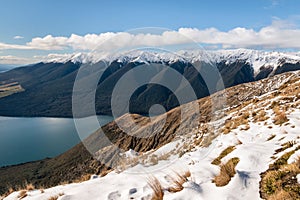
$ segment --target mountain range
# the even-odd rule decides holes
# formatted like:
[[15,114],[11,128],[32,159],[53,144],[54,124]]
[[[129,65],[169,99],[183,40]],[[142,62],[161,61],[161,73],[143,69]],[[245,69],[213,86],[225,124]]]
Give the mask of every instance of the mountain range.
[[[12,83],[19,88],[10,93],[2,96],[0,94],[0,115],[7,116],[23,116],[72,117],[72,95],[74,82],[77,74],[80,67],[87,64],[94,65],[101,62],[105,62],[107,67],[100,78],[97,87],[95,108],[97,114],[112,115],[111,100],[112,92],[117,83],[125,73],[143,64],[159,63],[174,69],[182,75],[189,83],[195,92],[197,98],[201,98],[219,90],[216,84],[208,89],[207,85],[195,66],[200,63],[203,67],[205,75],[205,66],[215,67],[220,72],[225,89],[226,88],[240,84],[259,80],[289,71],[300,70],[300,53],[269,52],[241,49],[235,50],[202,51],[189,50],[172,53],[166,52],[138,51],[122,53],[111,55],[98,55],[90,53],[80,53],[71,55],[67,55],[39,63],[17,68],[0,74],[0,83],[2,87],[8,86]],[[130,112],[145,115],[149,114],[148,112],[151,105],[156,104],[162,104],[168,111],[179,105],[178,100],[169,89],[163,86],[155,84],[148,84],[137,89],[132,95],[130,102]],[[86,113],[83,115],[90,115],[93,113]],[[187,88],[183,87],[182,92]],[[161,77],[162,80],[167,77]]]

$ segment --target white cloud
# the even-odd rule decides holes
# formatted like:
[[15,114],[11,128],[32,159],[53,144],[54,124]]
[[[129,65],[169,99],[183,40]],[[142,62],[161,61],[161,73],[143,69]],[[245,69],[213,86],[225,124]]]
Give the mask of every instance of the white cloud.
[[17,35],[18,36],[14,36],[14,39],[23,39],[25,37],[21,36]]
[[228,31],[221,31],[215,28],[202,29],[190,28],[180,28],[176,31],[165,31],[160,34],[151,34],[147,33],[133,34],[125,32],[110,32],[98,34],[89,34],[82,36],[73,34],[69,37],[56,37],[49,35],[42,37],[33,38],[31,41],[23,45],[0,43],[0,49],[21,49],[28,50],[32,49],[41,50],[60,50],[71,49],[77,51],[90,51],[96,49],[103,51],[111,51],[120,48],[127,48],[141,46],[154,46],[177,45],[183,44],[191,42],[191,39],[196,42],[208,45],[216,45],[221,46],[224,48],[256,48],[268,49],[289,48],[300,49],[300,30],[286,21],[275,19],[271,25],[263,27],[257,31],[253,29],[238,27]]
[[34,62],[37,62],[37,59],[29,58],[20,57],[11,55],[7,55],[5,56],[0,56],[0,64],[4,64],[11,65],[9,64],[18,65],[30,64]]

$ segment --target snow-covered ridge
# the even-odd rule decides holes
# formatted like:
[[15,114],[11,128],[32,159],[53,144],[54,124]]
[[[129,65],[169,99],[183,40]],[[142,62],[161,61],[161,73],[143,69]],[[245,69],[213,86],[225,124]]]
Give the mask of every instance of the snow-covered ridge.
[[[170,154],[154,163],[150,160],[151,166],[146,160],[133,166],[130,166],[124,170],[115,170],[102,177],[93,174],[90,181],[57,186],[47,189],[25,191],[24,200],[47,200],[51,199],[66,200],[80,200],[84,199],[93,200],[103,199],[118,200],[128,199],[145,200],[153,199],[153,192],[149,184],[149,177],[156,177],[164,190],[163,199],[168,200],[188,199],[193,200],[220,199],[242,199],[256,200],[260,199],[260,188],[261,174],[269,169],[270,165],[287,153],[294,153],[286,160],[289,164],[294,163],[300,155],[299,145],[300,111],[299,107],[300,99],[294,96],[299,93],[299,79],[300,71],[275,76],[271,78],[256,82],[245,84],[250,87],[269,89],[262,95],[256,97],[257,101],[248,104],[240,104],[238,108],[232,107],[225,108],[230,112],[219,120],[207,122],[212,125],[218,125],[221,121],[225,123],[241,117],[241,112],[247,120],[225,134],[220,134],[212,140],[209,147],[195,141],[210,135],[204,132],[206,126],[202,125],[190,132],[155,150],[143,153],[151,158]],[[240,158],[235,168],[236,172],[226,185],[218,186],[212,181],[220,172],[220,165],[212,163],[216,158],[220,158],[220,163],[225,163],[234,158]],[[186,179],[179,191],[171,191],[166,188],[173,185],[172,178],[175,172],[179,172],[189,171],[191,176]],[[276,124],[276,112],[281,110],[285,112],[288,121]],[[132,161],[142,155],[130,150],[125,153],[127,159]],[[20,200],[21,191],[15,191],[4,200]],[[232,151],[228,152],[224,157],[218,157],[229,147],[233,147]],[[274,101],[278,103],[278,110],[270,108]],[[263,112],[265,117],[259,119],[257,114]],[[233,94],[236,88],[231,88],[227,91]],[[279,91],[283,92],[277,96],[272,94]],[[282,87],[289,81],[291,81],[286,88]],[[280,171],[291,169],[282,167]],[[278,85],[275,87],[266,87],[273,86],[275,81]],[[293,145],[282,148],[288,143]],[[298,179],[299,173],[290,182],[296,178]]]
[[260,67],[264,66],[271,67],[275,68],[283,63],[289,63],[294,64],[300,62],[300,52],[268,52],[256,50],[242,49],[236,49],[232,50],[218,50],[214,51],[194,50],[183,50],[175,52],[163,52],[145,51],[139,50],[127,52],[117,53],[96,53],[98,52],[82,53],[67,54],[57,55],[52,55],[43,62],[66,62],[70,61],[76,63],[74,62],[85,63],[95,63],[101,60],[109,62],[115,61],[122,62],[135,62],[148,63],[155,62],[172,63],[178,61],[185,61],[193,63],[199,61],[203,61],[209,63],[217,63],[224,62],[227,64],[231,64],[238,60],[243,61],[249,64],[253,67],[255,71],[258,71]]

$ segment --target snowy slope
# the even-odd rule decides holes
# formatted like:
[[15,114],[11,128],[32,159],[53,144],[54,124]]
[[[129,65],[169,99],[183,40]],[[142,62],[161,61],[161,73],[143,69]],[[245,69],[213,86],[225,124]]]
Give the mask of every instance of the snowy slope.
[[[216,121],[208,122],[217,127],[220,122],[237,119],[243,114],[249,112],[246,123],[239,124],[236,128],[232,128],[227,134],[221,134],[212,140],[209,146],[194,143],[203,136],[201,128],[178,138],[174,141],[154,151],[146,152],[150,157],[154,155],[159,156],[170,153],[169,157],[159,160],[156,164],[141,163],[123,170],[116,170],[103,177],[93,177],[90,181],[58,186],[43,191],[37,190],[29,191],[24,199],[37,200],[46,200],[56,195],[59,200],[108,199],[114,200],[123,199],[151,199],[153,192],[148,184],[149,178],[153,176],[157,178],[164,189],[164,199],[185,199],[197,200],[206,199],[260,199],[259,190],[260,174],[268,169],[270,164],[285,153],[296,148],[300,141],[299,133],[300,127],[300,99],[296,95],[300,87],[300,72],[293,72],[274,77],[268,80],[245,84],[246,87],[268,88],[265,93],[257,97],[255,101],[249,99],[248,104],[243,104],[226,108],[227,115]],[[230,159],[236,157],[240,159],[236,167],[236,173],[227,185],[218,188],[212,181],[219,172],[220,167],[211,163],[225,149],[230,146],[235,146],[234,150],[221,159],[222,163],[226,163]],[[183,185],[183,190],[174,193],[170,192],[165,188],[170,187],[175,172],[181,173],[188,170],[191,172],[191,176]],[[279,102],[279,110],[284,108],[288,121],[276,126],[274,120],[277,111],[270,106],[273,102]],[[128,151],[125,155],[130,159],[140,159],[139,155],[132,151]],[[284,144],[293,140],[294,145],[276,153]],[[287,161],[292,164],[300,153],[298,149]],[[9,200],[18,199],[19,192],[15,192],[4,199]],[[254,116],[261,112],[265,112],[263,119],[258,119]],[[228,91],[228,95],[236,89],[231,87]],[[280,88],[281,95],[275,95]],[[222,133],[221,127],[215,131]],[[186,149],[190,150],[180,156]],[[275,80],[278,85],[273,85]]]

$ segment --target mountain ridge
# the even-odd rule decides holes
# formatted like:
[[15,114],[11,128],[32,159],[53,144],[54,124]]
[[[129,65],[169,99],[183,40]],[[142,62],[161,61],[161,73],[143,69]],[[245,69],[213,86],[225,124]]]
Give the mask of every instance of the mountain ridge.
[[[167,123],[161,133],[156,135],[152,138],[144,138],[134,137],[142,131],[151,131],[148,126],[159,122],[161,116],[157,116],[157,120],[151,120],[147,117],[134,114],[128,114],[116,120],[127,122],[126,118],[133,118],[138,125],[145,125],[144,129],[133,130],[132,135],[125,134],[114,121],[101,128],[112,143],[106,143],[100,138],[101,134],[98,130],[83,143],[79,144],[67,152],[55,158],[17,166],[0,168],[0,174],[5,183],[16,186],[25,182],[33,183],[38,189],[41,185],[48,187],[60,184],[65,181],[72,182],[87,174],[107,174],[110,170],[102,162],[96,161],[90,153],[86,150],[84,145],[92,145],[96,156],[102,156],[108,166],[113,162],[117,162],[118,169],[108,175],[116,178],[124,175],[123,170],[138,169],[143,166],[142,171],[163,163],[175,158],[182,162],[187,162],[193,177],[197,178],[195,182],[203,187],[204,191],[210,191],[216,189],[211,180],[218,171],[218,166],[210,163],[228,146],[234,145],[233,153],[219,159],[224,162],[235,156],[241,159],[240,163],[237,167],[237,173],[225,188],[230,188],[233,183],[240,188],[244,188],[248,195],[254,195],[255,199],[258,197],[260,174],[254,170],[257,164],[264,167],[258,169],[262,171],[269,169],[267,165],[294,148],[296,152],[298,147],[289,141],[300,140],[296,132],[300,124],[298,117],[300,100],[299,91],[300,71],[295,72],[289,72],[259,81],[237,85],[218,92],[209,97],[202,98],[196,101],[199,106],[200,116],[206,117],[199,119],[200,125],[193,128],[192,124],[195,120],[194,113],[197,111],[188,106],[194,103],[185,104],[190,108],[187,119],[183,119],[183,129],[178,129],[181,120],[180,107],[174,108],[167,113]],[[225,95],[228,102],[211,114],[212,105],[210,104],[213,98]],[[64,186],[64,195],[70,195],[77,200],[80,196],[71,194],[74,184]],[[44,195],[53,194],[51,189],[47,189],[44,194],[28,190],[29,198]],[[200,176],[201,158],[205,163],[203,170],[213,170],[205,176]],[[276,118],[284,111],[288,117],[278,122]],[[109,188],[100,195],[108,195],[117,188]],[[0,191],[5,192],[7,189],[7,185],[0,184]],[[164,194],[171,198],[182,193],[169,193]],[[15,192],[7,199],[16,199],[19,192]],[[115,155],[121,154],[125,156],[115,160]],[[96,182],[107,179],[97,178],[91,182]],[[184,185],[185,192],[189,192],[189,186]],[[204,195],[201,191],[197,191],[197,197]],[[126,152],[116,151],[116,146]],[[78,184],[85,189],[85,182]],[[208,152],[213,151],[206,157],[201,157]],[[211,118],[215,113],[218,118]],[[245,181],[253,184],[244,185]],[[160,180],[165,176],[159,174]],[[143,188],[139,184],[138,191]],[[91,198],[99,198],[99,194]],[[276,157],[272,158],[274,150]],[[247,159],[255,163],[250,164]],[[251,175],[244,177],[245,173]],[[209,129],[211,125],[215,129]],[[246,151],[246,154],[239,154]],[[290,133],[283,130],[292,131]],[[147,189],[147,193],[152,192]],[[127,185],[124,189],[128,190]],[[16,171],[20,173],[11,173]],[[146,184],[144,180],[142,185]],[[221,140],[216,137],[221,137]]]
[[[188,59],[180,59],[172,54],[162,54],[150,52],[134,52],[131,54],[126,54],[122,57],[115,56],[119,59],[113,59],[108,62],[107,67],[99,81],[96,94],[96,114],[112,115],[111,98],[113,90],[120,78],[129,71],[143,64],[160,63],[177,71],[188,81],[195,93],[197,98],[201,98],[209,95],[209,91],[205,82],[195,65],[200,57],[205,59],[200,65],[217,68],[222,78],[225,88],[240,84],[262,79],[282,73],[300,69],[300,58],[297,53],[288,54],[275,52],[269,52],[260,54],[262,51],[239,49],[231,51],[222,51],[224,56],[206,57],[207,52],[183,51],[180,53]],[[26,116],[72,117],[72,95],[74,82],[77,74],[80,67],[86,65],[79,62],[75,59],[64,62],[54,62],[40,63],[33,65],[17,68],[0,74],[0,84],[4,85],[8,83],[14,82],[18,83],[23,90],[0,99],[0,115],[9,116]],[[161,104],[168,110],[172,109],[179,105],[179,102],[168,88],[155,84],[149,84],[139,88],[134,93],[130,102],[130,112],[140,114],[147,115],[151,105],[156,104]],[[215,92],[218,90],[215,84],[210,92]],[[182,92],[187,88],[181,88]],[[92,113],[86,113],[87,116]],[[147,102],[143,101],[147,98]]]

